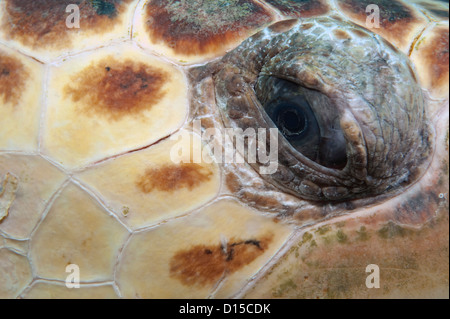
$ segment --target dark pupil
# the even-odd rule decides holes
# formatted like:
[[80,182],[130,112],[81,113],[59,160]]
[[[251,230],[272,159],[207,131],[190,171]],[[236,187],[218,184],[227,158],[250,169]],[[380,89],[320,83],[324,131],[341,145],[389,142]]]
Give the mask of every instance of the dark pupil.
[[278,111],[276,115],[276,123],[278,127],[284,134],[289,136],[301,134],[306,128],[307,124],[305,117],[301,111],[290,106],[282,105],[284,106],[279,107]]
[[299,114],[298,113],[297,111],[293,110],[287,110],[282,112],[281,112],[279,116],[278,117],[278,124],[285,128],[286,129],[291,133],[296,134],[300,133],[305,130],[306,123],[305,118]]

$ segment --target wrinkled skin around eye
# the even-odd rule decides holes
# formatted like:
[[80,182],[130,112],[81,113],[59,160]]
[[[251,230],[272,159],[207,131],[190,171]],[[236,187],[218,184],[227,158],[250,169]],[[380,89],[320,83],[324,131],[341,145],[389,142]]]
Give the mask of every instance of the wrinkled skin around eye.
[[[297,197],[317,201],[336,201],[376,196],[414,181],[421,173],[421,165],[425,163],[432,146],[425,112],[423,96],[407,57],[379,37],[355,25],[338,21],[331,18],[281,22],[249,38],[219,61],[206,66],[204,71],[212,74],[215,91],[215,100],[225,126],[245,129],[279,127],[278,170],[273,174],[260,176],[278,188]],[[264,164],[258,162],[251,165],[256,169]]]

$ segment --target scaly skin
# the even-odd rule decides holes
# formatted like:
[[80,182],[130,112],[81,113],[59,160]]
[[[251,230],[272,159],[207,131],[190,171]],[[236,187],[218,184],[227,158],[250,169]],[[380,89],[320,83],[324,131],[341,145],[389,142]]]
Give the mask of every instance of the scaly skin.
[[[0,0],[0,245],[0,298],[205,298],[363,298],[448,297],[448,110],[448,4],[436,1],[279,0],[199,1],[119,0],[37,1]],[[271,176],[259,175],[260,163],[213,163],[211,149],[199,136],[209,128],[274,127],[264,107],[285,92],[306,95],[323,131],[333,123],[331,144],[345,145],[345,166],[334,163],[280,137],[279,170]],[[172,160],[179,150],[204,151],[206,161],[199,163],[177,163]],[[366,266],[376,264],[380,270],[380,288],[366,288]],[[76,4],[80,12],[80,29],[67,27],[68,4]],[[80,267],[80,289],[68,289],[64,283],[72,266]],[[366,6],[378,4],[380,29],[367,26]]]

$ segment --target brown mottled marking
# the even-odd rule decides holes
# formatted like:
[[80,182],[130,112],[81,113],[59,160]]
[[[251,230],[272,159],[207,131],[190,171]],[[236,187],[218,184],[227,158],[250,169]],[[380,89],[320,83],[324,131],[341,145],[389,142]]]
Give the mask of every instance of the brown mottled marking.
[[147,169],[144,175],[141,176],[136,183],[137,186],[142,192],[147,193],[157,190],[165,192],[172,192],[183,188],[187,188],[190,190],[211,179],[213,172],[208,168],[195,163],[183,163],[179,164],[169,164],[159,167]]
[[343,40],[347,39],[351,39],[351,36],[346,32],[342,30],[336,29],[334,30],[333,31],[333,32],[337,39],[341,39]]
[[345,9],[345,11],[351,12],[356,14],[365,20],[368,14],[366,12],[366,7],[371,4],[377,4],[380,8],[380,22],[381,26],[385,27],[389,27],[393,26],[397,24],[402,24],[410,21],[414,19],[414,14],[411,9],[400,2],[395,0],[338,0],[339,6]]
[[413,10],[404,3],[397,0],[338,0],[338,5],[351,19],[355,19],[360,24],[365,25],[366,21],[368,15],[365,10],[368,5],[373,4],[378,5],[380,16],[379,18],[380,28],[375,28],[370,31],[382,34],[382,35],[394,40],[397,45],[405,45],[408,41],[408,36],[412,26],[421,20]]
[[80,103],[83,112],[89,115],[99,114],[107,116],[111,119],[117,120],[126,115],[136,114],[149,109],[165,96],[165,92],[162,87],[168,81],[169,75],[164,71],[158,68],[139,62],[128,60],[120,62],[110,57],[97,62],[93,62],[92,64],[73,76],[71,82],[65,86],[65,93],[72,101]]
[[215,245],[196,245],[187,250],[178,251],[172,258],[170,262],[170,272],[171,276],[181,281],[186,286],[214,284],[225,274],[234,272],[249,264],[265,252],[272,240],[273,236],[272,234],[261,239],[237,240],[233,239],[227,244],[227,248],[219,244]]
[[327,13],[330,9],[326,1],[322,0],[266,0],[266,2],[270,4],[280,11],[283,15],[291,17],[307,17],[323,15]]
[[225,182],[227,186],[231,192],[236,193],[242,190],[242,186],[239,180],[238,176],[236,176],[236,174],[232,172],[227,172],[225,178]]
[[303,30],[307,30],[313,27],[315,25],[311,23],[305,23],[301,25],[301,29]]
[[[82,0],[44,0],[34,1],[12,0],[6,0],[6,12],[0,27],[12,39],[17,39],[26,45],[34,47],[46,47],[51,46],[60,48],[71,44],[70,34],[78,32],[77,30],[85,30],[94,31],[98,34],[110,30],[111,26],[118,21],[118,16],[125,11],[127,4],[133,0],[98,0],[94,1]],[[70,4],[78,5],[80,12],[80,29],[69,29],[66,25],[66,19],[70,13],[66,13],[66,7]]]
[[361,38],[366,38],[370,36],[367,32],[362,31],[358,29],[352,29],[351,32],[357,36]]
[[443,26],[437,28],[435,33],[430,40],[426,46],[420,46],[420,42],[418,45],[418,48],[423,56],[428,68],[428,71],[431,75],[431,86],[432,88],[440,86],[444,83],[448,82],[449,74],[449,31],[448,26]]
[[[280,203],[279,199],[271,196],[267,196],[257,192],[247,189],[242,185],[241,181],[241,177],[237,174],[233,172],[227,172],[225,176],[225,182],[230,191],[234,194],[244,198],[254,207],[257,207],[267,209],[276,209],[276,211],[280,212]],[[274,189],[266,186],[264,189],[258,189],[262,192],[268,192]]]
[[177,0],[154,0],[149,2],[146,8],[147,29],[153,41],[158,42],[163,42],[173,49],[176,54],[195,55],[215,52],[225,45],[269,23],[272,19],[270,14],[260,5],[250,0],[231,0],[227,2],[216,0],[203,1],[199,0],[185,1],[181,2]]
[[8,103],[12,103],[13,105],[17,103],[24,88],[25,81],[28,74],[24,66],[21,61],[4,53],[0,50],[0,101],[4,104]]
[[280,33],[285,32],[289,30],[295,25],[297,24],[299,20],[297,19],[288,19],[290,20],[285,20],[275,23],[269,27],[269,29],[275,32]]

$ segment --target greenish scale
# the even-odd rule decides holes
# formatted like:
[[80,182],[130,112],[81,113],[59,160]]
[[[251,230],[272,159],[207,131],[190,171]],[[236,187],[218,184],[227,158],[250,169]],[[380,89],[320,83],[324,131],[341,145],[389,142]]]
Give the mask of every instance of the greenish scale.
[[199,0],[188,1],[180,0],[169,0],[165,7],[171,17],[170,18],[172,22],[176,22],[181,21],[185,23],[202,26],[202,28],[211,29],[219,29],[224,26],[228,25],[232,22],[238,21],[249,16],[255,8],[255,5],[249,2],[240,3],[243,1],[237,0],[211,0],[207,1]]
[[98,15],[106,15],[111,18],[115,16],[117,12],[115,5],[115,2],[119,2],[119,1],[112,0],[114,1],[112,2],[101,0],[91,0],[91,3],[93,7]]
[[366,230],[366,227],[362,225],[358,231],[356,231],[357,235],[357,239],[361,241],[365,241],[369,239],[369,235]]
[[337,241],[340,243],[346,243],[348,239],[348,236],[340,229],[339,229],[336,234]]
[[381,238],[386,239],[398,237],[403,237],[408,234],[412,232],[411,231],[400,226],[392,222],[389,222],[389,223],[378,230],[378,234]]

